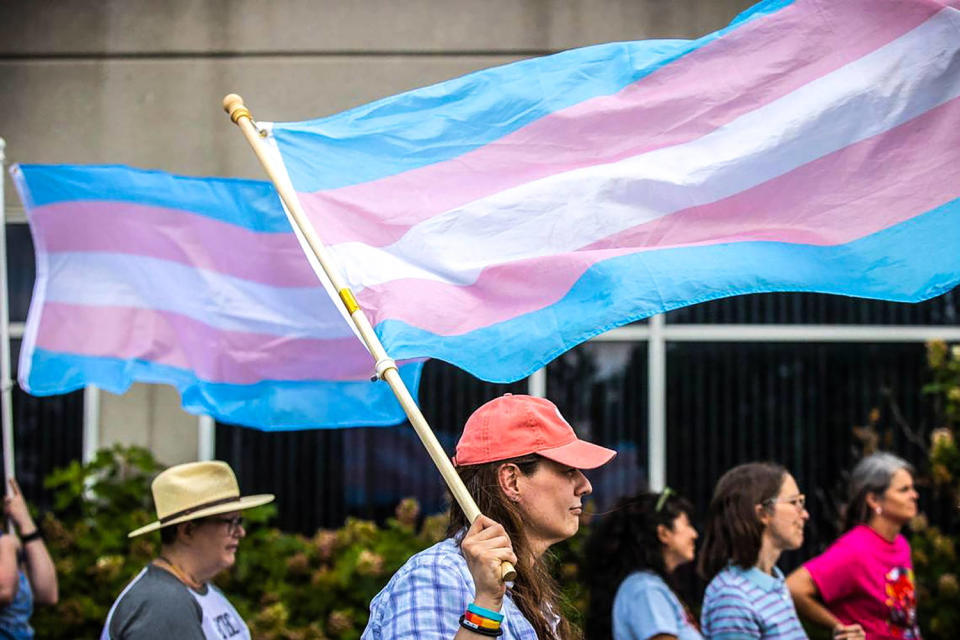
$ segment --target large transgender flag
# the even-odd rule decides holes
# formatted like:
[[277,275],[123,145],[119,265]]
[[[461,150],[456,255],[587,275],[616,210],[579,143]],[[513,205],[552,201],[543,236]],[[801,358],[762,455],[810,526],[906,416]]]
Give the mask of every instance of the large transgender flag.
[[[90,384],[121,394],[134,381],[171,384],[180,391],[185,410],[211,415],[223,421],[271,430],[299,428],[397,424],[405,416],[387,385],[369,382],[374,362],[334,305],[301,250],[272,185],[258,181],[184,177],[117,166],[15,165],[11,171],[27,212],[36,253],[37,275],[20,355],[19,383],[35,396],[62,393]],[[422,365],[413,362],[399,367],[405,381],[415,394]]]
[[321,120],[272,124],[272,135],[312,223],[332,249],[392,357],[439,357],[491,381],[511,381],[530,373],[565,350],[607,329],[688,304],[738,294],[775,291],[812,291],[900,301],[918,301],[946,292],[960,280],[960,0],[770,0],[756,5],[723,30],[692,41],[671,40],[606,44],[514,63],[389,98]]

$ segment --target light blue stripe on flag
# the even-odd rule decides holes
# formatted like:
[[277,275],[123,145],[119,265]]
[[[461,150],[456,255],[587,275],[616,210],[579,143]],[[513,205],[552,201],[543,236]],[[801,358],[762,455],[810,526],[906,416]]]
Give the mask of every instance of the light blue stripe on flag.
[[123,201],[144,205],[180,210],[201,215],[259,232],[293,233],[272,183],[264,181],[230,178],[178,176],[160,171],[139,169],[120,165],[43,165],[19,164],[19,169],[29,187],[30,208],[69,201]]
[[[145,361],[86,356],[35,349],[30,378],[31,394],[41,396],[60,394],[92,384],[114,393],[123,394],[134,381],[173,385],[181,394],[183,408],[190,413],[210,415],[221,421],[271,431],[368,426],[393,426],[406,419],[387,383],[366,381],[265,381],[250,385],[234,385],[210,382],[199,379],[190,371]],[[401,378],[414,395],[419,386],[422,363],[415,362],[399,366]]]

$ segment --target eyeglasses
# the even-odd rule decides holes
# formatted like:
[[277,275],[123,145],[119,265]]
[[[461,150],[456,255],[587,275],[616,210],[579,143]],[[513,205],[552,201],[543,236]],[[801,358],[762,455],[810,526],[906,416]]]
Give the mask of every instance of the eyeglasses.
[[788,499],[771,498],[765,501],[764,504],[787,504],[793,506],[798,511],[804,511],[806,504],[806,498],[804,494],[800,494],[795,497]]
[[655,505],[655,512],[658,513],[661,511],[670,495],[673,495],[675,492],[669,487],[665,487],[661,493]]
[[212,521],[227,524],[229,534],[235,536],[239,534],[244,525],[244,519],[240,516],[235,516],[233,517],[209,517],[208,519]]

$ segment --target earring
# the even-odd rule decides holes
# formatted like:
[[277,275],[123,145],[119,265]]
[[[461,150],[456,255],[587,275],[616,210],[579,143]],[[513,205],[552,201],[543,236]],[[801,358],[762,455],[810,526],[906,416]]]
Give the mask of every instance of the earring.
[[875,511],[876,515],[881,515],[882,513],[882,509],[880,506],[876,506],[878,507],[875,507]]

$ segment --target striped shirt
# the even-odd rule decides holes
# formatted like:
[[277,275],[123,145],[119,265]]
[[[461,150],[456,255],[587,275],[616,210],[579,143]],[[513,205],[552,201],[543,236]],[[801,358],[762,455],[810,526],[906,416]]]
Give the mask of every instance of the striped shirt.
[[[413,556],[401,567],[384,588],[371,602],[369,620],[361,640],[451,640],[460,628],[459,619],[475,596],[474,582],[458,543],[451,537]],[[536,632],[511,599],[509,588],[512,583],[507,583],[508,590],[504,598],[501,612],[505,617],[501,625],[503,632],[500,640],[537,640]]]
[[710,640],[756,639],[797,640],[806,640],[806,635],[798,619],[792,599],[785,585],[783,574],[776,566],[772,577],[756,568],[744,569],[730,564],[713,578],[706,590],[701,617],[702,634]]

